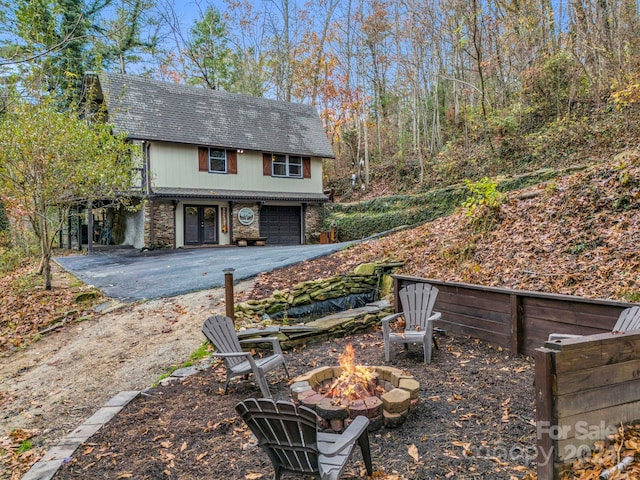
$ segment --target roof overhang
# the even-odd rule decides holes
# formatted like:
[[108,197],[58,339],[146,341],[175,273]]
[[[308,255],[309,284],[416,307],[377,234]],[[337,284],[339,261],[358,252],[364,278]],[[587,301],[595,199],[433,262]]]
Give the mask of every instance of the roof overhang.
[[198,189],[176,188],[154,188],[154,192],[148,196],[152,198],[185,199],[199,199],[233,201],[290,201],[308,203],[325,203],[330,200],[325,194],[321,193],[287,192],[270,192],[216,189]]

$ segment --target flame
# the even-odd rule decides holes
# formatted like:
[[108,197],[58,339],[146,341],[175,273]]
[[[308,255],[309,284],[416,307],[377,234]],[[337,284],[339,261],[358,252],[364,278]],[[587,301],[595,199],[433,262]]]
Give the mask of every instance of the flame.
[[364,366],[356,365],[355,360],[355,352],[352,344],[347,344],[344,353],[339,356],[339,363],[342,368],[342,374],[336,378],[329,388],[327,396],[331,398],[335,399],[336,403],[344,403],[373,395],[374,387],[372,383],[372,374],[370,370]]

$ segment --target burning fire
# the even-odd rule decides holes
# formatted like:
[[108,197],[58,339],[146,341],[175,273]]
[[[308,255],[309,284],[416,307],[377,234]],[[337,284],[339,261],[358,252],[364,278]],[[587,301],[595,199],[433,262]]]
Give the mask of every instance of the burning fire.
[[342,368],[342,373],[329,387],[327,396],[334,399],[336,403],[343,404],[358,399],[374,395],[374,386],[372,380],[372,374],[370,370],[364,366],[356,365],[355,360],[355,352],[352,344],[347,344],[344,353],[339,356],[339,363]]

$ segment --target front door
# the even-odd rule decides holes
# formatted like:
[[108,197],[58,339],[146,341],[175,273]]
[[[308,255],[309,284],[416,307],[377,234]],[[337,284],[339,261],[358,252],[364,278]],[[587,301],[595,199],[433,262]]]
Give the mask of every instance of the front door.
[[185,205],[184,210],[184,241],[185,245],[193,245],[214,244],[218,244],[217,225],[218,214],[216,206],[192,205]]

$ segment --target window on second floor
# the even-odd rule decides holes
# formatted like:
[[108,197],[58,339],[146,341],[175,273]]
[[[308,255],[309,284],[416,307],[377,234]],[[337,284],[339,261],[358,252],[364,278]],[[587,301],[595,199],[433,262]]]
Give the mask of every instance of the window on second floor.
[[226,150],[222,149],[214,148],[209,148],[209,171],[219,173],[227,173],[227,157]]
[[216,173],[237,174],[237,151],[232,149],[230,150],[218,147],[198,147],[198,170],[201,172]]
[[311,178],[311,157],[296,155],[276,154],[263,152],[263,176],[272,176],[270,177],[309,179]]
[[303,174],[302,157],[298,156],[274,154],[272,157],[272,175],[276,177],[285,177],[302,178]]

